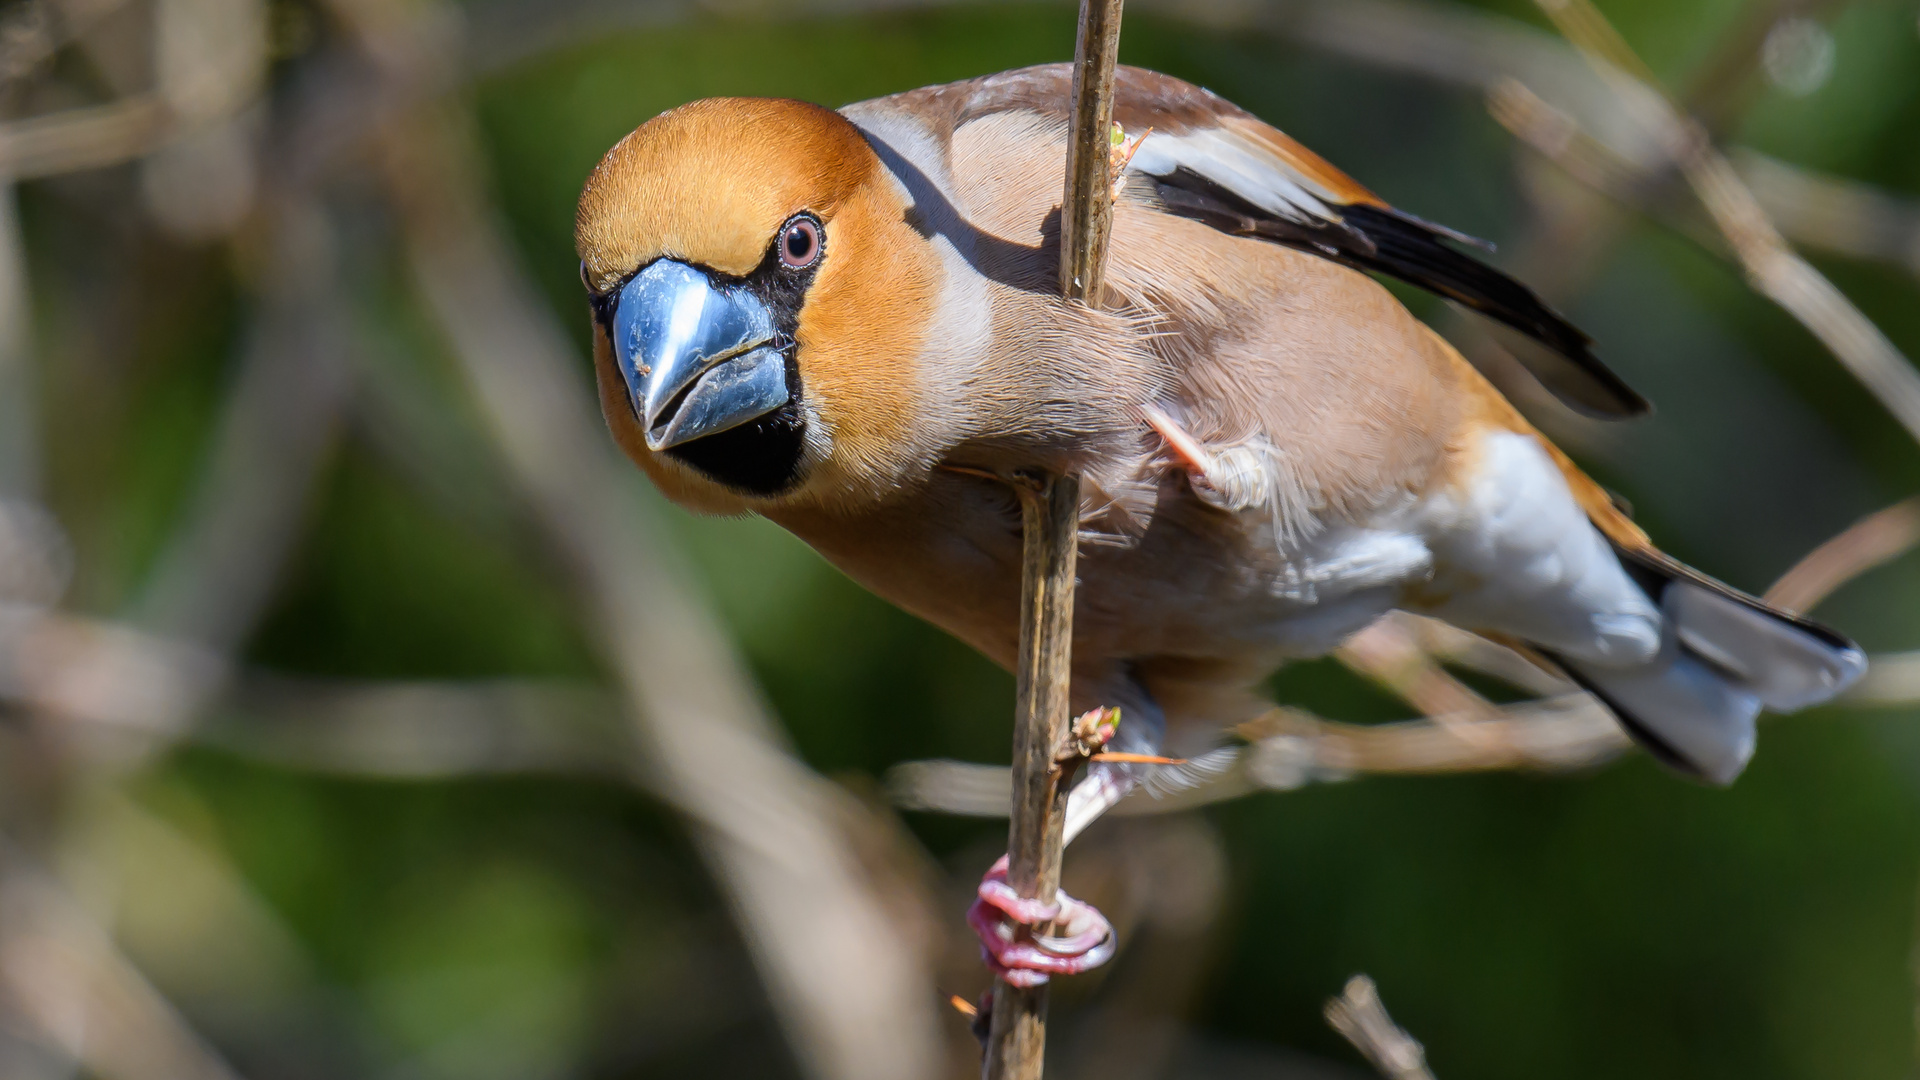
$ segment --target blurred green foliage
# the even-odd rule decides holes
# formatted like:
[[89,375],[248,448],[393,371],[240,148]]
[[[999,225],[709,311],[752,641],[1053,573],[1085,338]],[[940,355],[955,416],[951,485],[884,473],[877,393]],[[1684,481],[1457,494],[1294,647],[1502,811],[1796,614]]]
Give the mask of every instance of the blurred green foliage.
[[[1586,776],[1366,780],[1247,800],[1212,812],[1230,851],[1233,904],[1194,1024],[1208,1035],[1350,1057],[1319,1021],[1319,1004],[1350,972],[1368,970],[1443,1077],[1888,1077],[1914,1068],[1913,944],[1920,851],[1920,749],[1912,712],[1827,709],[1768,725],[1754,769],[1730,792],[1696,788],[1635,757]],[[609,783],[539,779],[393,783],[322,779],[192,748],[177,752],[142,781],[150,804],[172,820],[200,820],[369,1025],[368,1050],[431,1077],[778,1075],[791,1071],[720,904],[673,820],[643,797]],[[1747,290],[1728,263],[1653,226],[1636,224],[1571,310],[1613,364],[1661,405],[1659,416],[1581,446],[1581,456],[1677,555],[1755,589],[1828,534],[1920,483],[1920,453],[1796,323]],[[1023,4],[804,21],[706,19],[608,34],[490,75],[474,90],[499,200],[527,263],[584,348],[586,323],[571,246],[572,204],[587,169],[623,133],[665,107],[717,93],[791,96],[832,104],[1071,55],[1073,19],[1067,7]],[[240,334],[231,267],[144,239],[131,266],[99,263],[110,232],[133,224],[85,219],[69,186],[25,192],[42,336],[54,503],[77,538],[86,606],[124,607],[181,506]],[[296,564],[249,656],[270,669],[338,677],[601,676],[551,562],[518,514],[428,491],[354,434],[332,466]],[[827,774],[873,778],[905,758],[1006,759],[1011,680],[963,647],[866,595],[764,521],[693,519],[665,508],[804,759]],[[1403,207],[1505,243],[1529,221],[1511,142],[1475,96],[1252,36],[1217,34],[1145,14],[1129,17],[1122,58],[1206,84],[1289,131]],[[1834,16],[1834,76],[1809,97],[1759,90],[1732,140],[1920,199],[1920,38],[1913,4],[1869,0]],[[1730,0],[1618,0],[1602,5],[1658,72],[1680,84],[1749,5]],[[431,333],[408,312],[397,267],[356,268],[376,360],[430,386],[459,385]],[[1920,566],[1909,558],[1848,588],[1821,613],[1879,650],[1920,647]],[[1822,264],[1911,357],[1920,353],[1915,280],[1887,267]],[[1327,663],[1282,675],[1280,693],[1348,720],[1389,718],[1397,708]],[[915,817],[910,825],[964,879],[1002,825]],[[490,454],[473,415],[452,411],[448,436],[463,455]],[[118,307],[102,315],[74,283],[106,280]],[[1487,7],[1538,25],[1525,0]]]

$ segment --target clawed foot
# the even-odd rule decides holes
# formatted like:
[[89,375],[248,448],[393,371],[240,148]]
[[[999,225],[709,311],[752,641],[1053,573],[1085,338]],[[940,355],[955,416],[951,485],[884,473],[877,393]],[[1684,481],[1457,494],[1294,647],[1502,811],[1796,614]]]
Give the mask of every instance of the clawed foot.
[[1116,938],[1110,922],[1095,908],[1058,890],[1053,905],[1019,897],[1007,880],[1008,859],[1003,855],[985,875],[966,919],[982,942],[983,961],[999,977],[1015,987],[1032,987],[1046,983],[1051,976],[1077,974],[1106,963],[1116,951]]

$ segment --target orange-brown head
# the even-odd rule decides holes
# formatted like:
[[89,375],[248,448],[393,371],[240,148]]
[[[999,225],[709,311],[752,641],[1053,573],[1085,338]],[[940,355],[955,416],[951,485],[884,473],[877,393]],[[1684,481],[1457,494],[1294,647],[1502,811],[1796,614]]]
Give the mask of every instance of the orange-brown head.
[[700,510],[733,512],[801,499],[825,505],[882,497],[900,477],[922,396],[914,365],[930,320],[940,268],[926,240],[910,226],[904,197],[859,128],[829,109],[789,100],[725,98],[699,101],[664,113],[635,130],[606,155],[587,180],[576,218],[576,242],[595,312],[596,358],[604,414],[618,442],[672,498]]

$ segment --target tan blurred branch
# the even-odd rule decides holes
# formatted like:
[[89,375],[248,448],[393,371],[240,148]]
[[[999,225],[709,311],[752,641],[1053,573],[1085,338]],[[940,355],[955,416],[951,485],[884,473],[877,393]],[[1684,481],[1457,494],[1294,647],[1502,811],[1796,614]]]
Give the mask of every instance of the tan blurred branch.
[[1870,661],[1867,673],[1847,693],[1842,700],[1849,705],[1884,707],[1906,707],[1920,701],[1920,651],[1904,652],[1874,655]]
[[1346,667],[1375,681],[1464,742],[1482,746],[1490,753],[1498,754],[1497,737],[1483,722],[1497,718],[1498,711],[1489,701],[1441,667],[1434,656],[1423,647],[1408,630],[1406,621],[1382,617],[1347,640],[1334,654]]
[[59,884],[9,841],[0,840],[0,986],[9,1005],[38,1029],[44,1041],[105,1080],[236,1080],[233,1071],[189,1026],[116,947],[107,934]]
[[552,680],[346,682],[253,675],[238,679],[230,699],[193,736],[203,744],[284,767],[349,776],[426,780],[494,774],[549,773],[631,779],[634,750],[621,697],[599,686]]
[[[1323,720],[1298,709],[1277,709],[1237,731],[1247,742],[1217,750],[1196,762],[1209,765],[1208,775],[1195,785],[1158,795],[1141,790],[1118,805],[1115,814],[1155,814],[1187,809],[1264,790],[1280,791],[1367,774],[1434,774],[1504,770],[1568,771],[1597,765],[1629,749],[1631,742],[1608,711],[1587,694],[1571,694],[1499,707],[1491,719],[1477,715],[1366,725]],[[985,817],[1004,816],[1008,786],[1006,767],[938,760],[903,763],[888,772],[888,788],[896,803],[906,809]]]
[[1764,597],[1771,603],[1796,612],[1810,611],[1835,590],[1859,575],[1903,555],[1920,542],[1920,497],[1911,497],[1864,518],[1813,550],[1771,586]]
[[118,164],[144,156],[162,144],[171,131],[170,114],[157,95],[141,95],[101,105],[84,107],[0,124],[0,176],[23,180]]
[[[800,1059],[810,1074],[844,1080],[927,1076],[936,1058],[934,999],[923,963],[867,887],[854,853],[833,825],[832,793],[783,749],[748,677],[702,600],[683,584],[693,578],[641,498],[635,475],[615,459],[569,343],[515,262],[479,186],[484,170],[471,144],[470,119],[450,103],[419,96],[396,111],[379,141],[384,177],[416,285],[464,370],[508,464],[576,578],[579,596],[633,704],[640,768],[657,774],[659,786],[697,826],[696,837],[739,919]],[[400,93],[430,95],[441,91],[447,11],[434,6],[402,10],[355,0],[333,5]]]
[[1438,620],[1395,611],[1384,617],[1436,660],[1495,677],[1512,686],[1539,696],[1550,696],[1569,692],[1575,687],[1560,674],[1489,639]]
[[1754,287],[1792,314],[1920,441],[1920,374],[1890,341],[1837,288],[1791,248],[1727,158],[1713,144],[1704,127],[1685,115],[1659,88],[1651,73],[1589,0],[1535,0],[1542,9],[1613,91],[1620,110],[1645,128],[1686,177],[1700,201],[1732,247]]
[[1920,277],[1920,206],[1867,184],[1813,172],[1744,148],[1734,148],[1728,152],[1745,183],[1785,235],[1796,241],[1851,257],[1899,264]]
[[[245,109],[260,93],[266,65],[264,5],[254,0],[165,0],[154,5],[153,60],[156,82],[151,89],[127,92],[108,102],[0,123],[0,177],[17,181],[118,164],[166,150],[183,137],[211,132]],[[21,55],[6,57],[7,65],[26,71],[125,1],[103,0],[97,3],[65,4],[63,33],[39,35]],[[185,173],[180,179],[202,187],[252,163],[244,153],[217,160],[218,169]]]
[[23,702],[55,719],[66,721],[70,734],[87,739],[101,734],[165,739],[178,736],[226,679],[230,668],[220,654],[205,648],[149,635],[124,624],[91,620],[21,604],[0,605],[0,698]]
[[1348,982],[1339,996],[1329,1000],[1324,1011],[1328,1023],[1360,1051],[1387,1080],[1435,1080],[1426,1064],[1423,1046],[1394,1022],[1383,1005],[1373,980],[1365,975],[1355,975]]

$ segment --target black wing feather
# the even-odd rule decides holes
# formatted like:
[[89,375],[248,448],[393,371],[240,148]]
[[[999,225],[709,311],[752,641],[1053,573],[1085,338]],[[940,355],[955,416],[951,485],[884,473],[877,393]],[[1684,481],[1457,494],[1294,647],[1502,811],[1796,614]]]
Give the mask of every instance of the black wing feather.
[[1225,232],[1263,238],[1363,270],[1382,273],[1459,302],[1544,344],[1562,364],[1541,356],[1521,356],[1531,372],[1566,405],[1589,415],[1614,419],[1651,412],[1651,404],[1593,355],[1589,338],[1523,284],[1443,242],[1473,240],[1389,208],[1361,205],[1330,208],[1340,219],[1289,220],[1259,208],[1223,186],[1184,166],[1166,176],[1155,177],[1158,197],[1170,212],[1199,220]]

